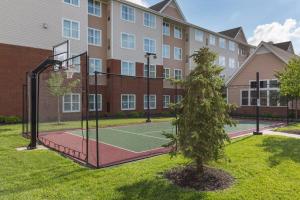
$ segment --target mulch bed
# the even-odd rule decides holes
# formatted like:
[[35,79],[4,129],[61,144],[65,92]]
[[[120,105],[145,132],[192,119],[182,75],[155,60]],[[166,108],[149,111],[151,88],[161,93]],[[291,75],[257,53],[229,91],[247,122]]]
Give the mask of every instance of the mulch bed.
[[208,191],[223,190],[230,187],[234,182],[234,178],[229,174],[228,173],[221,170],[207,167],[204,167],[204,175],[200,176],[197,174],[195,166],[189,165],[188,166],[175,168],[168,171],[164,173],[164,177],[171,181],[174,184],[180,187],[185,188],[189,188],[194,189],[200,191]]

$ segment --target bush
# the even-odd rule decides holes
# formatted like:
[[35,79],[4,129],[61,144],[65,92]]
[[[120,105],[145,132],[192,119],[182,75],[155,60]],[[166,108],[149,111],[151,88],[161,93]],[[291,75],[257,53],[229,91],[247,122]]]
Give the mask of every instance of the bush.
[[140,113],[138,112],[132,112],[128,114],[128,117],[133,118],[139,118],[140,117]]
[[171,117],[172,115],[173,114],[169,111],[163,111],[160,115],[163,117]]
[[0,123],[3,124],[14,124],[22,122],[22,119],[20,117],[16,116],[0,116]]
[[115,117],[118,118],[125,118],[126,117],[126,113],[122,112],[119,112],[115,114]]

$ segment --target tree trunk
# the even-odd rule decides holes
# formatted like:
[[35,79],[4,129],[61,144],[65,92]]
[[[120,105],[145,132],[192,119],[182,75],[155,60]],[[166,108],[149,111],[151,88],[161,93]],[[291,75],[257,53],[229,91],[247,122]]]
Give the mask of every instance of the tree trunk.
[[61,122],[60,109],[60,96],[58,96],[57,99],[58,106],[57,107],[57,123],[60,124]]
[[196,168],[197,172],[201,177],[204,173],[204,162],[203,164],[202,159],[196,159]]

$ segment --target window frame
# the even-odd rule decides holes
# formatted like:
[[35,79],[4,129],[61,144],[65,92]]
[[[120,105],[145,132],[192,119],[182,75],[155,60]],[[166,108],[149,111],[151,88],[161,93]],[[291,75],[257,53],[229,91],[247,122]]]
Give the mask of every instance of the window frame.
[[[169,95],[163,95],[163,107],[164,109],[168,109],[171,103],[171,96]],[[165,99],[166,101],[165,97],[168,97],[168,102],[167,105],[169,106],[166,106],[166,102]]]
[[[219,54],[218,65],[222,67],[226,67],[226,57],[222,55],[220,55]],[[222,57],[223,58],[224,58],[224,61],[224,65],[220,62]],[[223,60],[223,59],[222,59],[222,60]]]
[[78,0],[78,5],[72,3],[72,0],[70,0],[70,3],[66,2],[66,0],[62,0],[64,4],[72,6],[79,8],[81,3],[80,0]]
[[[150,64],[150,77],[148,78],[152,79],[151,78],[153,79],[157,77],[157,66],[152,64]],[[146,75],[147,71],[147,64],[144,64],[143,73],[144,77],[147,78],[147,73]],[[155,75],[153,78],[151,75],[151,73],[155,73]],[[151,71],[151,67],[154,67],[154,72],[152,69]]]
[[[124,111],[132,111],[136,110],[136,94],[121,94],[121,110]],[[122,99],[123,101],[123,96],[127,96],[128,98],[128,103],[127,101],[128,105],[128,108],[123,108],[123,103]],[[130,108],[130,98],[128,97],[133,96],[134,98],[134,108]]]
[[[171,46],[168,44],[163,44],[162,55],[163,53],[162,57],[166,59],[170,59],[171,55]],[[165,54],[165,47],[168,47],[168,54],[169,55],[165,56],[164,52]]]
[[[196,29],[195,30],[195,39],[194,37],[195,41],[200,42],[204,42],[204,32],[202,30]],[[200,32],[202,33],[202,37],[200,41],[198,37],[197,38],[197,33],[201,33]]]
[[[155,97],[155,106],[153,107],[151,107],[151,100],[150,101],[150,107],[149,105],[151,111],[152,110],[156,110],[157,108],[157,95],[155,94],[150,94],[149,97],[150,100],[151,98],[151,97]],[[145,94],[144,97],[144,110],[147,110],[148,108],[148,106],[146,106],[147,102],[147,94]]]
[[235,52],[236,48],[236,43],[233,41],[229,40],[228,45],[228,49],[233,52]]
[[[121,4],[120,7],[120,19],[126,22],[135,23],[136,19],[136,12],[134,7],[124,4]],[[133,20],[125,19],[123,17],[123,11],[122,13],[123,6],[128,7],[133,9]]]
[[[215,35],[211,34],[209,36],[209,45],[214,46],[216,46],[216,42],[217,38]],[[214,43],[212,43],[212,42],[212,38],[214,38],[213,42],[214,40]]]
[[[131,77],[135,77],[136,75],[136,63],[132,61],[126,60],[121,60],[121,75]],[[123,64],[126,63],[128,64],[128,74],[123,74]],[[135,75],[131,75],[130,73],[129,64],[133,64],[134,74]]]
[[226,46],[226,39],[221,37],[219,39],[219,48],[226,49],[227,49]]
[[[88,27],[88,31],[87,35],[88,39],[88,45],[100,47],[102,46],[102,31],[103,30],[99,29]],[[89,31],[92,30],[93,32],[93,34],[96,34],[94,33],[99,32],[100,36],[99,34],[99,41],[100,43],[98,44],[94,43],[90,43],[89,40]],[[95,35],[94,35],[93,36],[95,42],[95,37],[96,39]]]
[[[174,49],[174,60],[182,61],[183,57],[183,49],[175,46]],[[180,49],[181,53],[181,54],[180,58],[177,58],[176,55],[176,49]]]
[[[183,29],[180,27],[175,25],[174,28],[174,38],[182,40],[183,38]],[[180,34],[178,38],[176,34],[176,29],[180,30],[180,33],[179,31]]]
[[[163,28],[162,32],[163,30],[163,35],[166,36],[170,36],[171,34],[171,24],[167,22],[163,22]],[[168,25],[168,33],[165,33],[164,30],[164,26],[165,24]]]
[[[156,39],[150,38],[148,37],[144,37],[143,40],[143,48],[145,53],[156,53],[157,52],[157,48]],[[145,40],[148,40],[149,42],[149,48],[151,49],[150,45],[151,43],[152,40],[154,43],[154,52],[146,51],[145,50],[145,43],[146,45]]]
[[[62,103],[63,109],[62,108],[63,113],[77,113],[81,112],[81,97],[80,93],[70,93],[63,95]],[[71,110],[69,111],[68,112],[65,108],[65,103],[69,103],[71,106]],[[71,95],[71,101],[69,102],[65,102],[65,96],[68,96],[66,95]],[[79,110],[73,110],[73,103],[77,103],[79,104],[78,109]],[[78,96],[78,100],[80,101],[76,102],[73,102],[73,95],[74,95]]]
[[[132,50],[136,50],[136,35],[134,34],[129,33],[125,32],[121,32],[121,40],[120,38],[121,42],[120,41],[121,45],[121,48],[124,49]],[[123,34],[126,34],[128,36],[133,36],[134,40],[133,39],[134,43],[134,47],[133,48],[125,47],[123,45],[123,36],[122,38]]]
[[[183,73],[182,75],[183,70],[181,69],[174,69],[173,76],[174,74],[174,79],[177,80],[182,80],[183,78]],[[179,71],[180,71],[181,76],[180,79],[177,79],[176,76],[176,72]]]
[[[100,17],[101,19],[102,15],[102,2],[98,0],[92,0],[90,1],[93,1],[93,13],[90,13],[89,10],[89,2],[90,0],[88,0],[88,15],[98,17]],[[95,2],[99,2],[100,4],[100,9],[99,7],[100,14],[99,15],[95,14]]]
[[[80,21],[68,19],[69,18],[62,18],[62,37],[66,39],[80,40],[81,34],[80,27],[81,29],[80,22]],[[64,26],[64,22],[66,21],[69,21],[71,26],[70,27],[70,32],[71,30],[70,37],[66,36],[65,35]],[[77,23],[78,25],[78,38],[74,37],[73,38],[72,29],[72,23]]]
[[[96,99],[96,95],[95,94],[89,94],[89,111],[94,112],[96,111],[96,101],[95,103]],[[98,107],[98,111],[103,111],[103,105],[102,100],[103,102],[102,95],[103,94],[97,94],[97,96],[101,97],[97,100],[101,99],[100,100],[100,101],[97,102],[101,105]],[[92,101],[93,105],[93,109],[90,108],[90,104],[91,104],[90,100],[90,96],[93,96],[93,103]]]
[[[170,79],[171,77],[171,69],[169,68],[163,68],[163,78],[166,79]],[[168,77],[166,77],[165,69],[166,70],[168,70]]]
[[94,72],[96,69],[95,68],[96,64],[95,66],[96,61],[101,61],[99,62],[100,64],[100,71],[98,72],[102,72],[103,68],[103,63],[102,59],[98,58],[89,58],[89,74],[90,76],[94,76],[94,73],[92,73],[91,74],[90,69],[92,65],[91,66],[91,61],[93,61],[94,68]]
[[[143,25],[148,28],[155,29],[156,29],[157,19],[156,20],[156,15],[153,14],[149,12],[143,12]],[[146,20],[145,15],[148,14],[150,16],[154,16],[154,22],[153,26],[149,26],[145,24],[145,18]]]

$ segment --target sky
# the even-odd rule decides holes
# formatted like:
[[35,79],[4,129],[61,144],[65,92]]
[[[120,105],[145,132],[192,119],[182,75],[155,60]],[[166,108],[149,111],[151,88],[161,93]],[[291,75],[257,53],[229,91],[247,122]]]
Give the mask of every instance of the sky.
[[[218,32],[224,30],[242,26],[249,43],[255,45],[259,44],[262,40],[267,42],[271,41],[276,42],[292,41],[297,54],[300,54],[300,0],[221,0],[177,0],[188,22],[210,30]],[[161,0],[128,0],[144,6],[153,5]]]

